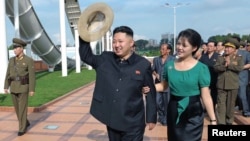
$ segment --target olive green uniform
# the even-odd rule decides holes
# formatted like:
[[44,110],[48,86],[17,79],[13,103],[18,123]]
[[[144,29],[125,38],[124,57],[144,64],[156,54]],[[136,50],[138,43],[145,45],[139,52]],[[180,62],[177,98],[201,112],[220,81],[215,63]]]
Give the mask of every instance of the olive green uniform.
[[26,129],[28,124],[27,116],[28,98],[29,92],[35,92],[35,74],[34,63],[33,59],[25,55],[23,55],[19,60],[15,57],[10,58],[6,74],[5,80],[4,89],[6,89],[10,88],[10,92],[12,97],[13,104],[15,108],[16,113],[19,123],[19,132],[25,132]]
[[219,56],[214,67],[214,69],[218,72],[217,85],[218,92],[217,103],[217,116],[218,124],[232,124],[234,120],[234,109],[238,91],[239,85],[239,73],[243,68],[243,60],[242,56],[236,56],[230,57],[230,63],[226,68],[225,65],[225,57],[223,56]]

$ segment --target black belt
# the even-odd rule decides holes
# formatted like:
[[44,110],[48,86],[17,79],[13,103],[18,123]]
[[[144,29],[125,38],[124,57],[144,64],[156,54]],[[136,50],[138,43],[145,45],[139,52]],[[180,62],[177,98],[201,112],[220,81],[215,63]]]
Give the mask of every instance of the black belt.
[[23,79],[27,79],[27,76],[16,76],[18,77],[13,77],[9,79],[12,81],[21,81]]

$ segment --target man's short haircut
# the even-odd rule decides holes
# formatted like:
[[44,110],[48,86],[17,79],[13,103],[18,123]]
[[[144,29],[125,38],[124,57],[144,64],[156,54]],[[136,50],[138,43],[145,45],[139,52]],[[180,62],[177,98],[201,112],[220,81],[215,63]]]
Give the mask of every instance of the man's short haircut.
[[120,32],[125,33],[133,38],[133,31],[130,27],[126,26],[118,26],[120,27],[116,27],[113,32],[113,35]]

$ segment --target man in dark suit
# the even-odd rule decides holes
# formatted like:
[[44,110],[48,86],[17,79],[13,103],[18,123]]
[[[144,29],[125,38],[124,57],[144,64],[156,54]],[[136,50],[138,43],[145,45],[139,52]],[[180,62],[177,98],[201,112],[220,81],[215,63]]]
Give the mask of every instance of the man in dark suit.
[[216,42],[214,41],[208,41],[207,46],[207,52],[203,54],[202,55],[200,59],[198,60],[208,66],[211,78],[210,84],[209,89],[210,87],[210,94],[211,94],[214,106],[214,108],[216,108],[217,98],[217,88],[216,86],[218,74],[219,73],[215,72],[214,67],[216,61],[219,55],[216,51]]
[[28,92],[30,96],[33,96],[35,91],[35,72],[34,63],[33,59],[25,55],[23,51],[26,44],[27,43],[22,40],[14,37],[13,41],[13,45],[15,56],[15,57],[10,58],[6,74],[4,88],[5,93],[9,93],[8,92],[9,87],[13,103],[19,123],[19,129],[18,136],[22,136],[26,132],[27,128],[30,124],[27,118],[28,96]]
[[[81,60],[92,66],[96,71],[96,82],[90,112],[94,117],[106,125],[110,141],[142,141],[145,130],[145,126],[148,125],[150,131],[154,128],[157,121],[156,94],[151,67],[151,63],[145,58],[134,53],[134,47],[133,32],[131,28],[126,26],[121,26],[114,29],[113,34],[113,52],[104,51],[101,55],[93,55],[89,42],[84,41],[80,37],[80,46],[79,51]],[[143,86],[150,86],[150,91],[145,98],[146,102],[144,107],[144,99],[142,93]]]

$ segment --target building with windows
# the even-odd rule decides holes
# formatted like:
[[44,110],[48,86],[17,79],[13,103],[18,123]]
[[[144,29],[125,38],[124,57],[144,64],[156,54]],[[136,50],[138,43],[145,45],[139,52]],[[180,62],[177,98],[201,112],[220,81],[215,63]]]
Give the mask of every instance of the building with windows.
[[149,46],[156,47],[158,46],[157,40],[153,39],[149,39],[148,41],[148,45],[147,43],[146,47],[151,47]]
[[168,39],[168,41],[170,41],[174,38],[174,34],[170,33],[164,33],[166,34],[162,34],[161,37],[163,39]]

